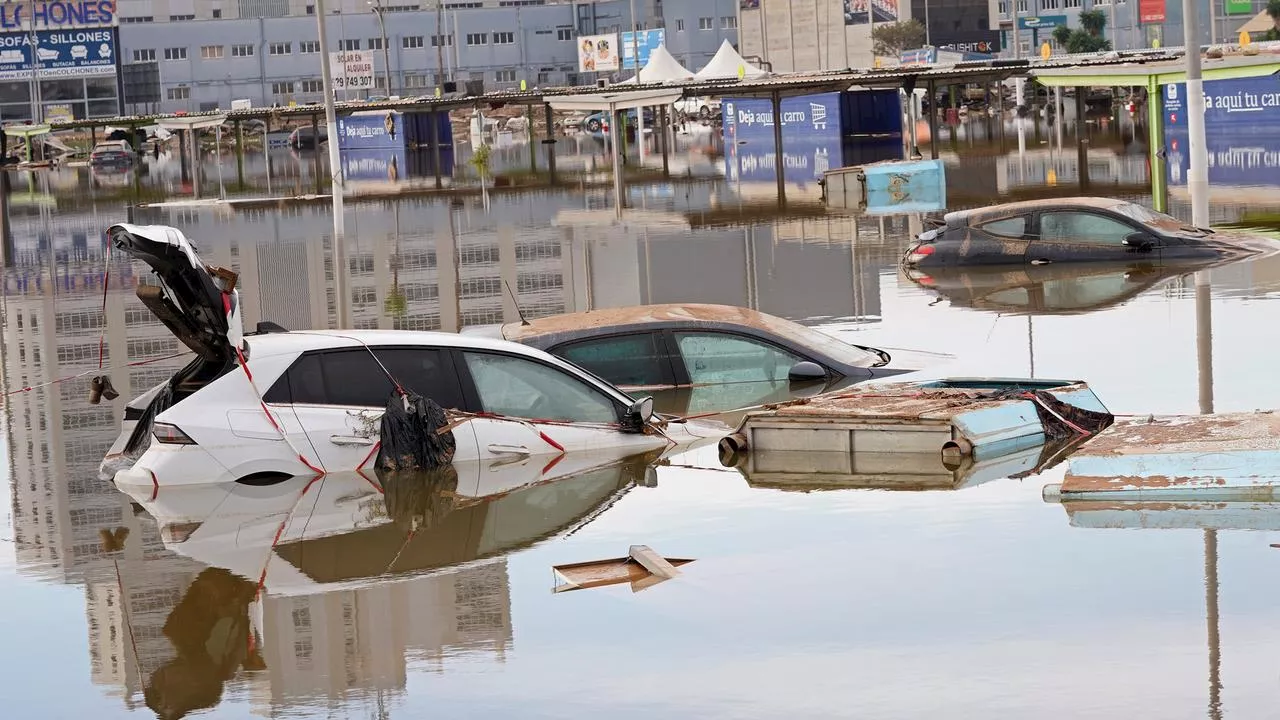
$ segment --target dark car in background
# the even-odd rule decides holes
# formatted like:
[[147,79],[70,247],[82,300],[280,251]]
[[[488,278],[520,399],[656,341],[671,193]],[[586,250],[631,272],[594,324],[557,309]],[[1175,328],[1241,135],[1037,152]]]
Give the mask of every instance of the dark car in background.
[[328,142],[327,133],[327,129],[321,127],[318,134],[319,138],[318,144],[316,131],[311,127],[304,126],[294,129],[289,137],[288,141],[289,147],[295,150],[315,150],[319,145],[323,145]]
[[936,227],[921,234],[904,254],[903,267],[923,269],[956,266],[981,266],[1091,262],[1135,262],[1164,263],[1203,259],[1216,260],[1248,257],[1275,243],[1258,236],[1193,227],[1172,217],[1121,199],[1079,197],[1074,198],[1027,201],[948,213]]

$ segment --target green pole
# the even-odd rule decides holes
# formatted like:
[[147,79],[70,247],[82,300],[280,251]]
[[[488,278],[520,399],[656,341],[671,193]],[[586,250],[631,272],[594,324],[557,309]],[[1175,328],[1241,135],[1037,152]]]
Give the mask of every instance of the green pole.
[[1164,157],[1163,159],[1164,137],[1162,124],[1163,116],[1160,106],[1161,93],[1158,78],[1153,74],[1148,79],[1148,111],[1149,159],[1153,208],[1159,212],[1167,212],[1167,188]]

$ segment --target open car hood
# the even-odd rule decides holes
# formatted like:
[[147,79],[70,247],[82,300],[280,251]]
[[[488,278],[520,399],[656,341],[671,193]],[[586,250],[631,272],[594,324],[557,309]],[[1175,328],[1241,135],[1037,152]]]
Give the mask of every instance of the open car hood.
[[178,339],[204,359],[217,362],[231,361],[243,341],[243,326],[235,275],[228,271],[213,269],[203,263],[186,237],[178,229],[161,225],[146,226],[119,224],[108,228],[109,241],[113,247],[147,264],[159,279],[159,285],[138,285],[137,295]]

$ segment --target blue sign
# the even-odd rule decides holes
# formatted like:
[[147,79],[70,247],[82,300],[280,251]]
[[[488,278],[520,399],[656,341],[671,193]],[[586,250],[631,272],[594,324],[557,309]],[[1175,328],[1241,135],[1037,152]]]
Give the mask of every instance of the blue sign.
[[[840,92],[783,98],[780,105],[784,147],[790,139],[802,137],[816,142],[830,138],[840,139],[842,132],[840,102]],[[726,147],[744,142],[755,143],[763,142],[772,148],[774,121],[771,101],[767,99],[741,98],[725,98],[722,103],[722,117]]]
[[[1254,78],[1213,80],[1204,83],[1206,131],[1211,135],[1228,128],[1235,128],[1270,131],[1280,131],[1280,77],[1269,75]],[[1187,101],[1185,84],[1165,85],[1163,92],[1164,123],[1167,130],[1185,129],[1187,125],[1186,113]]]
[[637,69],[636,57],[637,51],[640,59],[639,67],[643,68],[648,62],[653,51],[665,43],[665,32],[662,28],[635,32],[622,32],[620,38],[620,55],[622,63],[621,69]]
[[[90,28],[86,29],[40,30],[36,31],[35,69],[42,78],[66,77],[112,76],[116,71],[117,55],[113,29],[108,28]],[[0,33],[0,80],[27,80],[33,76],[32,49],[32,36],[26,32]]]
[[900,66],[925,65],[930,65],[936,63],[937,53],[936,48],[920,48],[918,49],[903,51],[900,55]]
[[[791,185],[806,186],[820,181],[826,171],[843,166],[842,146],[841,139],[838,135],[819,138],[792,137],[784,140],[782,157],[784,182]],[[771,139],[767,142],[754,142],[725,148],[726,179],[732,182],[775,182],[778,157]]]
[[55,28],[109,26],[116,24],[116,4],[114,0],[39,0],[25,4],[19,4],[7,2],[0,4],[0,29],[13,30],[28,28],[33,19],[36,27]]
[[1038,29],[1053,28],[1059,26],[1065,26],[1068,24],[1066,15],[1049,15],[1045,16],[1032,17],[1022,16],[1018,18],[1018,27],[1021,29]]
[[[1274,186],[1280,176],[1280,127],[1265,134],[1239,130],[1208,133],[1206,137],[1209,182],[1216,186]],[[1185,185],[1189,172],[1188,138],[1185,131],[1175,131],[1166,137],[1167,178],[1170,185]]]
[[338,118],[339,147],[344,150],[351,149],[400,149],[403,153],[406,143],[403,115],[395,112],[358,113]]
[[341,149],[341,162],[344,180],[358,180],[396,182],[409,175],[409,171],[406,151],[403,145],[399,147],[348,149]]

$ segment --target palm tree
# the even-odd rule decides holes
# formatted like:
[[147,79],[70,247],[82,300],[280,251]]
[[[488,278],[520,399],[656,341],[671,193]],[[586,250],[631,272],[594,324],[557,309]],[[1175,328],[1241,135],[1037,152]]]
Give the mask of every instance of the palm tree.
[[1273,21],[1276,30],[1280,30],[1280,0],[1269,0],[1266,10],[1266,12]]

